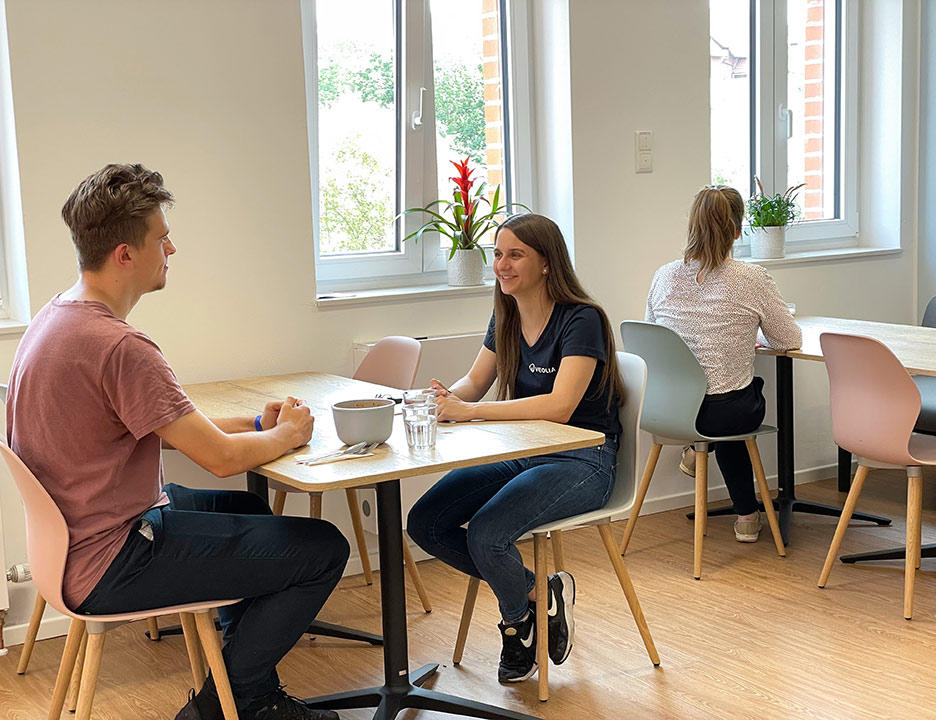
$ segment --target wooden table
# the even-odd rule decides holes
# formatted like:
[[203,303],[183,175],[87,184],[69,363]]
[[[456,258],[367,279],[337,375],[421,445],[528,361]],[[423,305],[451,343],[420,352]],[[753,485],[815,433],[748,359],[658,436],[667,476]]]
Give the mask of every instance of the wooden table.
[[186,386],[185,390],[197,407],[210,416],[251,416],[268,401],[294,395],[312,407],[316,427],[310,444],[248,473],[249,488],[267,498],[267,478],[307,491],[326,491],[376,483],[377,493],[382,620],[385,677],[384,685],[306,700],[311,707],[335,709],[377,707],[375,718],[389,720],[408,707],[497,720],[531,720],[531,716],[419,687],[439,666],[431,663],[411,673],[408,664],[400,481],[417,476],[499,461],[600,445],[605,437],[600,433],[544,421],[480,422],[440,425],[435,449],[427,451],[411,451],[406,444],[401,417],[395,416],[392,436],[370,456],[315,466],[300,465],[293,460],[294,454],[327,452],[341,446],[334,429],[330,405],[340,400],[374,397],[377,393],[398,391],[350,379],[318,373],[302,373]]
[[[758,349],[758,353],[776,356],[777,377],[778,471],[778,491],[777,502],[782,537],[786,543],[789,538],[789,527],[793,512],[839,516],[841,508],[796,499],[794,475],[793,388],[793,359],[824,361],[819,338],[824,331],[867,336],[879,340],[888,346],[910,373],[936,376],[936,329],[906,325],[816,316],[797,317],[804,338],[801,348],[781,353],[767,348]],[[838,467],[839,491],[847,491],[850,480],[851,454],[839,448]],[[873,522],[879,525],[890,525],[890,520],[884,517],[854,512],[853,518]]]

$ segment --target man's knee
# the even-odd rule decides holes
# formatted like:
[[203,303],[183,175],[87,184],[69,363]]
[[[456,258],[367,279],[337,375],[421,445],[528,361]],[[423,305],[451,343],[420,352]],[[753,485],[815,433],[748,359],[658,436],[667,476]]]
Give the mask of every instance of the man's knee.
[[467,529],[467,544],[469,552],[473,559],[479,558],[505,551],[511,543],[509,539],[499,528],[497,523],[491,523],[484,515],[478,515],[469,522]]
[[425,507],[420,499],[413,506],[407,516],[406,528],[406,532],[415,543],[425,550],[428,543],[429,525],[430,515],[424,511]]
[[347,539],[335,525],[329,522],[320,520],[321,525],[319,529],[320,535],[312,548],[315,555],[327,558],[329,567],[337,569],[339,575],[344,570],[350,555],[350,545]]

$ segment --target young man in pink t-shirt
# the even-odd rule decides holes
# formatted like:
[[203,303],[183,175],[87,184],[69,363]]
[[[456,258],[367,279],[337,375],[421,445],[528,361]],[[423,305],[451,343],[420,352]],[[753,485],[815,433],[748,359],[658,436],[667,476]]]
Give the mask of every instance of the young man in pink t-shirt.
[[[61,209],[78,254],[79,281],[40,309],[20,343],[11,375],[7,411],[8,442],[54,499],[69,525],[70,545],[63,583],[63,599],[78,613],[103,614],[229,597],[245,597],[241,603],[218,610],[224,633],[224,657],[241,720],[338,718],[335,712],[309,709],[282,692],[274,666],[303,634],[341,577],[349,553],[348,542],[333,525],[322,520],[273,516],[265,499],[247,492],[193,490],[164,483],[160,447],[174,447],[220,478],[246,471],[308,442],[314,426],[308,407],[295,397],[268,404],[256,418],[208,419],[191,404],[156,344],[125,321],[141,295],[165,287],[170,256],[175,253],[163,209],[174,201],[160,174],[138,165],[111,165],[82,180]],[[211,676],[178,714],[176,720],[223,720],[220,706]]]

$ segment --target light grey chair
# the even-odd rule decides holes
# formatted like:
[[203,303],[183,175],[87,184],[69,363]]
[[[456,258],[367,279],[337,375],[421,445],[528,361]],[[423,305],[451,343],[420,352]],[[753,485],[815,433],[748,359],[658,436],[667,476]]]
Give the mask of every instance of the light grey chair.
[[636,321],[625,321],[620,325],[624,349],[642,357],[649,367],[646,392],[640,427],[653,436],[653,445],[647,461],[620,547],[622,555],[626,552],[663,445],[693,445],[696,455],[693,577],[698,580],[701,576],[703,538],[707,528],[707,472],[709,443],[722,441],[744,441],[749,454],[771,532],[779,555],[786,556],[756,441],[756,436],[776,432],[776,428],[764,424],[748,434],[718,437],[707,436],[698,432],[695,423],[707,386],[705,374],[692,352],[677,333],[661,325]]
[[[625,386],[625,399],[619,413],[622,429],[617,456],[615,485],[608,503],[600,509],[543,525],[532,530],[534,541],[534,561],[537,597],[544,597],[548,594],[546,562],[548,534],[552,541],[556,570],[565,569],[561,538],[563,531],[592,524],[598,530],[649,656],[654,666],[659,666],[660,660],[634,589],[613,537],[610,522],[628,511],[634,502],[639,458],[639,438],[640,416],[646,380],[646,365],[640,357],[629,353],[617,352],[617,361]],[[472,577],[469,581],[453,656],[454,665],[460,664],[479,587],[480,580]],[[539,642],[537,647],[538,681],[539,700],[548,701],[548,642]],[[536,602],[537,636],[547,638],[547,602]]]

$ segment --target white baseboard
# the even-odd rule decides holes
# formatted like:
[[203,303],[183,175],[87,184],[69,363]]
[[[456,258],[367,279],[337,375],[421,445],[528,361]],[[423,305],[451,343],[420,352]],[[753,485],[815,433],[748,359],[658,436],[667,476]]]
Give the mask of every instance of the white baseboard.
[[[47,608],[46,613],[41,622],[37,639],[42,640],[67,635],[71,619],[58,613],[50,608]],[[15,625],[8,625],[3,629],[4,641],[7,646],[23,645],[28,627],[28,623]]]

